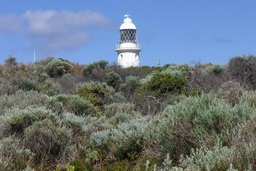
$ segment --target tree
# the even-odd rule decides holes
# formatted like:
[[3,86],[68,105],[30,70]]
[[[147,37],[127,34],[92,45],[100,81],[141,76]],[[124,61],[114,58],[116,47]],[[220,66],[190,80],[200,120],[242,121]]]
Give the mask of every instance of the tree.
[[64,60],[60,58],[55,58],[53,59],[46,65],[45,69],[47,73],[50,77],[57,78],[55,77],[60,77],[69,72],[72,67],[72,66],[69,62]]

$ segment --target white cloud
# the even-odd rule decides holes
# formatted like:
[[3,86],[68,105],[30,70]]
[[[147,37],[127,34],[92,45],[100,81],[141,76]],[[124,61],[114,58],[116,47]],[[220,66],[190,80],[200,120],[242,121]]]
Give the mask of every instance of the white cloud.
[[21,18],[14,15],[7,15],[5,16],[0,16],[0,33],[9,33],[18,32],[22,31],[22,20]]
[[35,46],[38,50],[46,53],[50,53],[52,52],[61,50],[70,51],[74,50],[79,47],[88,42],[88,38],[86,34],[81,32],[74,32],[76,33],[69,34],[65,34],[61,35],[53,36],[50,38],[46,36],[47,37],[44,37],[36,38]]
[[33,42],[33,46],[35,46],[48,53],[58,51],[73,50],[88,42],[88,35],[86,31],[88,28],[95,27],[100,27],[105,28],[111,25],[110,21],[104,16],[98,12],[86,11],[81,11],[77,12],[67,11],[41,10],[34,11],[28,10],[23,14],[19,16],[9,15],[11,16],[0,16],[0,33],[15,33],[22,34],[26,36]]
[[33,34],[43,35],[44,34],[56,34],[69,33],[74,31],[79,30],[85,29],[92,26],[107,26],[111,23],[104,16],[96,12],[84,11],[80,12],[76,12],[64,11],[60,12],[49,10],[45,11],[27,11],[23,16],[26,21],[27,19],[28,25],[28,30]]

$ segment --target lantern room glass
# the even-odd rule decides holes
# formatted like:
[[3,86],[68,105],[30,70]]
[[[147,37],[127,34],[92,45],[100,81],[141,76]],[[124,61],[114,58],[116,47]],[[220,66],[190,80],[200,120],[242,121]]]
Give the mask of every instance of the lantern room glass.
[[132,29],[126,29],[124,30],[120,30],[120,38],[121,40],[119,41],[124,42],[136,42],[136,30]]

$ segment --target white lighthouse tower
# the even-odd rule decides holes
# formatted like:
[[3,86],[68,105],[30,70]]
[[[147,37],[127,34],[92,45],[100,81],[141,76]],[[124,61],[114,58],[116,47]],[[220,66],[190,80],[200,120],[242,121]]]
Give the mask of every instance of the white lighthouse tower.
[[140,63],[140,58],[139,53],[141,50],[136,38],[136,27],[132,22],[132,20],[129,15],[124,15],[125,18],[121,26],[120,27],[120,41],[117,46],[116,51],[118,55],[118,65],[119,65],[124,68],[131,67],[138,67]]

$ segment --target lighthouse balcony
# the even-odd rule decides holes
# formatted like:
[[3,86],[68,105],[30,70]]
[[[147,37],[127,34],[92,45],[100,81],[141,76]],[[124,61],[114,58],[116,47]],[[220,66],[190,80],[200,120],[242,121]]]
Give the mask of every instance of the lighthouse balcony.
[[121,43],[117,44],[116,49],[116,51],[121,50],[139,50],[140,52],[141,48],[141,47],[139,43],[137,42],[119,42]]

